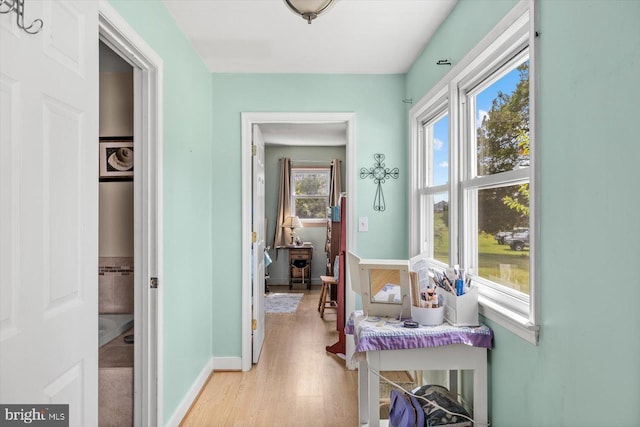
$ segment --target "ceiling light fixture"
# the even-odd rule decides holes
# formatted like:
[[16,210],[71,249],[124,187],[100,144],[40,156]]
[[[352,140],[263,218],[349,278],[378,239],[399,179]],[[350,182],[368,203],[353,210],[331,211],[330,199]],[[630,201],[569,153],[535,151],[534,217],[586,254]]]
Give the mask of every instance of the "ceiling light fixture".
[[335,3],[335,0],[284,0],[289,9],[298,15],[303,17],[309,24],[319,15],[323,13],[331,6]]

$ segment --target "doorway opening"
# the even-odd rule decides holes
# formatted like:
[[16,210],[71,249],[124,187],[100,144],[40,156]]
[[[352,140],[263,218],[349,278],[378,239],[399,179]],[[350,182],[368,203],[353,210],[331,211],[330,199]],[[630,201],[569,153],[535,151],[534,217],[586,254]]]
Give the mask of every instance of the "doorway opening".
[[[351,113],[242,113],[242,190],[243,216],[242,220],[243,232],[243,244],[242,261],[243,265],[242,328],[242,351],[241,370],[246,371],[250,370],[253,362],[254,346],[253,326],[264,321],[264,313],[254,313],[253,308],[263,306],[259,304],[254,304],[254,298],[264,298],[264,284],[257,280],[253,280],[251,273],[251,256],[252,246],[251,242],[252,224],[251,213],[255,211],[254,203],[251,190],[253,181],[251,148],[255,125],[268,131],[269,127],[275,127],[283,125],[295,126],[299,125],[328,126],[334,125],[344,126],[346,135],[345,147],[346,155],[343,167],[346,173],[346,179],[342,189],[348,194],[353,194],[355,170],[354,162],[355,144],[355,114]],[[345,309],[348,313],[353,310],[355,305],[355,297],[348,286],[345,292]],[[352,218],[356,208],[351,204],[347,209],[346,221],[351,224],[355,222]],[[348,250],[354,240],[352,227],[349,227],[346,244]],[[313,140],[300,142],[299,145],[318,145]],[[351,349],[348,342],[347,349],[347,355]]]
[[132,92],[131,109],[132,120],[131,135],[116,135],[132,137],[128,146],[133,152],[133,172],[132,181],[120,183],[119,193],[130,193],[127,199],[133,209],[128,212],[132,239],[128,244],[132,245],[133,303],[134,323],[133,380],[132,425],[162,425],[162,378],[159,374],[162,370],[161,348],[162,326],[162,293],[160,285],[162,277],[160,260],[162,256],[161,212],[162,176],[161,162],[162,154],[162,60],[113,8],[108,2],[101,2],[99,8],[99,40],[109,54],[126,63],[131,71],[130,83]]
[[99,337],[98,404],[99,426],[111,424],[133,425],[134,359],[134,264],[134,170],[133,107],[134,103],[133,88],[133,67],[100,41],[99,46],[99,162],[99,241],[98,299]]
[[[265,206],[267,253],[272,261],[268,267],[269,277],[266,281],[268,285],[289,285],[289,289],[309,288],[310,285],[321,285],[320,276],[332,273],[333,260],[327,260],[326,248],[327,232],[326,208],[331,204],[330,199],[332,168],[332,160],[336,159],[340,161],[337,167],[340,175],[338,180],[339,192],[346,191],[340,183],[346,182],[346,123],[311,125],[271,124],[259,125],[265,140]],[[276,220],[279,214],[279,204],[285,202],[279,200],[281,159],[290,159],[290,191],[295,195],[288,197],[290,210],[287,214],[300,220],[300,224],[289,240],[285,228],[284,239],[279,244],[293,244],[296,239],[296,245],[307,250],[302,252],[296,250],[297,256],[275,243]],[[291,257],[302,260],[303,269],[292,267]],[[254,199],[254,214],[256,212]]]

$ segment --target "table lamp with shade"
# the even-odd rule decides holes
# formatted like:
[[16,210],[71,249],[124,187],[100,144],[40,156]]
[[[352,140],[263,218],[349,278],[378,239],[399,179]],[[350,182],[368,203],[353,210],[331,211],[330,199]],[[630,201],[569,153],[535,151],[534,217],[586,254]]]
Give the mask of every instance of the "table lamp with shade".
[[290,228],[291,230],[291,240],[290,245],[294,245],[294,236],[295,238],[294,230],[297,228],[303,228],[303,225],[298,216],[290,216],[288,217],[287,217],[282,226],[284,228]]

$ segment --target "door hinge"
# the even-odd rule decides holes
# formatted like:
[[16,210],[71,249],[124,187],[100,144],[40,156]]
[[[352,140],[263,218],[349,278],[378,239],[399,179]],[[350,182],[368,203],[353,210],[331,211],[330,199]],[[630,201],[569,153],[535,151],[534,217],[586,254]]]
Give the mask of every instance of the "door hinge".
[[252,232],[252,236],[251,237],[252,243],[256,243],[257,239],[257,234],[256,232]]
[[252,144],[251,148],[252,154],[252,156],[255,156],[257,151],[257,148],[255,144]]
[[156,277],[151,277],[150,280],[150,288],[155,289],[159,288],[158,287],[158,278]]
[[254,330],[254,332],[257,328],[257,321],[256,319],[252,319],[252,330]]

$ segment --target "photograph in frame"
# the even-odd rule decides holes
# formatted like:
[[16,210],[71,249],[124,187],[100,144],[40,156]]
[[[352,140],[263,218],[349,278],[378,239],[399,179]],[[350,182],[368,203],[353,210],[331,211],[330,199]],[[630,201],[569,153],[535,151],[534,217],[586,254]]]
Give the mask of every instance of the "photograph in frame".
[[99,147],[99,181],[129,181],[133,180],[134,164],[133,138],[129,137],[115,138],[112,137],[108,138],[101,137]]

